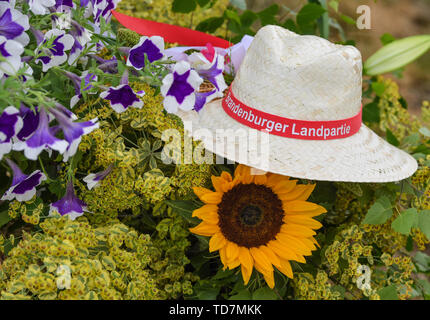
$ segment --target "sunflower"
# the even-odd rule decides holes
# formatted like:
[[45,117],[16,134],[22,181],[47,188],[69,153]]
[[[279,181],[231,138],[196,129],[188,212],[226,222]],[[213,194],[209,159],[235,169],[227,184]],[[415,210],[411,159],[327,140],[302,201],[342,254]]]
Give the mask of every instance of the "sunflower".
[[297,180],[292,180],[288,177],[270,173],[259,175],[251,175],[251,168],[243,165],[238,165],[234,173],[234,180],[228,172],[224,172],[218,177],[212,175],[212,183],[215,191],[200,187],[194,187],[194,193],[206,204],[193,212],[193,216],[197,217],[204,221],[189,231],[204,236],[210,236],[209,247],[210,252],[219,251],[220,258],[224,268],[233,269],[240,266],[245,286],[249,281],[254,267],[263,275],[269,287],[274,288],[274,266],[288,277],[293,279],[293,272],[289,261],[306,262],[304,256],[309,256],[318,244],[314,238],[315,230],[321,228],[322,224],[312,218],[327,211],[322,206],[306,201],[315,187],[315,184],[297,184]]

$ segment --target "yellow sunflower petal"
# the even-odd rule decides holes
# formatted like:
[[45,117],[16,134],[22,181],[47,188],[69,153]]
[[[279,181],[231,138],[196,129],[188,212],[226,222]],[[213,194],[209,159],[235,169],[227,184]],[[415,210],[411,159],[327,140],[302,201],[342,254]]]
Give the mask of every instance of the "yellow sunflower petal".
[[321,223],[309,217],[301,215],[295,214],[297,215],[292,215],[288,214],[283,217],[283,221],[288,224],[289,223],[291,223],[303,225],[308,227],[312,229],[318,229],[322,227]]
[[289,248],[278,241],[276,240],[272,240],[267,243],[267,246],[274,251],[277,255],[283,259],[289,260],[293,260],[297,261],[298,254],[294,252]]
[[306,185],[305,191],[295,200],[307,200],[315,188],[316,186],[316,184],[310,184]]
[[240,263],[239,259],[236,259],[228,263],[228,267],[230,270],[234,269],[240,265]]
[[280,271],[285,275],[290,278],[293,279],[293,273],[290,262],[286,260],[281,260],[280,266],[276,268]]
[[246,170],[247,171],[249,172],[249,167],[245,166],[246,165],[239,164],[236,168],[234,174],[235,177],[239,175],[243,176]]
[[308,239],[312,241],[318,248],[321,248],[319,244],[315,238],[313,237],[309,237]]
[[286,223],[281,226],[281,231],[288,234],[295,236],[299,236],[308,237],[312,236],[316,234],[316,232],[310,228],[297,224],[290,223]]
[[220,177],[215,176],[211,176],[211,178],[212,184],[217,193],[218,192],[224,192],[223,190],[223,186],[225,182],[225,180]]
[[208,223],[204,221],[200,223],[200,224],[193,228],[190,228],[189,231],[196,234],[203,236],[211,236],[215,234],[215,233],[219,231],[219,229],[218,225]]
[[239,252],[239,247],[236,243],[229,241],[228,240],[226,247],[226,253],[227,263],[229,263],[233,261],[237,258],[238,258]]
[[280,194],[279,193],[279,198],[283,201],[291,201],[296,200],[300,197],[309,189],[308,185],[296,185],[293,189],[288,192]]
[[282,198],[289,194],[296,186],[297,180],[285,180],[278,182],[272,189],[278,196],[281,200],[283,200]]
[[284,199],[283,204],[283,208],[286,213],[300,213],[310,211],[319,210],[325,210],[324,208],[314,203],[306,201],[301,200],[285,201]]
[[273,187],[277,184],[282,181],[286,181],[290,179],[289,178],[288,176],[277,175],[279,174],[268,173],[267,176],[267,183],[266,183],[269,187]]
[[226,247],[225,245],[224,247],[223,247],[219,249],[220,259],[223,265],[223,270],[226,270],[227,266],[226,248]]
[[236,179],[236,176],[239,176],[241,181],[240,182],[244,184],[248,184],[252,182],[253,180],[253,176],[251,176],[250,171],[251,168],[247,166],[239,164],[236,169],[234,174]]
[[197,197],[199,197],[201,200],[201,196],[205,195],[203,194],[214,192],[206,188],[202,187],[193,187],[193,190]]
[[254,178],[254,183],[257,184],[266,184],[267,180],[267,178],[265,174],[261,175],[255,175]]
[[250,252],[254,260],[254,263],[257,267],[257,263],[263,270],[268,271],[269,271],[273,269],[272,264],[270,260],[265,254],[259,247],[252,247],[251,249],[250,247]]
[[220,203],[222,199],[223,193],[219,192],[210,192],[212,193],[207,193],[203,194],[200,198],[204,203],[209,204],[218,204]]
[[269,272],[263,273],[264,278],[268,286],[272,289],[273,289],[275,285],[274,278],[274,274],[272,270],[271,272]]
[[233,180],[231,174],[225,171],[224,170],[221,174],[221,178],[225,180],[227,182],[232,182]]
[[283,244],[290,247],[292,250],[296,251],[301,254],[306,255],[311,255],[311,249],[301,242],[297,241],[297,239],[285,233],[279,232],[276,236],[277,239]]
[[247,268],[242,264],[241,266],[241,270],[244,283],[244,285],[247,285],[249,281],[252,274],[253,267],[249,269]]
[[212,212],[217,212],[218,210],[218,206],[209,204],[207,204],[193,211],[192,216],[194,217],[198,217],[202,219],[206,214],[210,214]]
[[278,256],[275,254],[273,250],[265,245],[263,245],[258,248],[269,258],[269,259],[272,264],[276,266],[279,266],[281,262]]
[[252,273],[252,271],[254,262],[250,252],[248,248],[244,247],[239,247],[239,259],[241,263],[246,269],[250,269]]
[[227,242],[227,241],[221,232],[216,232],[211,238],[209,242],[209,251],[212,252],[216,251],[226,246]]

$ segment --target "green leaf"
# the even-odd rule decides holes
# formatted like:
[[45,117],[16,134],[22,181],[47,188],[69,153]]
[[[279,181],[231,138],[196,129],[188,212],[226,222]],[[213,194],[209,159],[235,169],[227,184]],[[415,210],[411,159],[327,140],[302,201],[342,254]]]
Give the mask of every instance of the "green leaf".
[[245,0],[230,0],[230,4],[233,6],[238,8],[242,10],[246,10],[247,9],[247,5]]
[[0,212],[0,227],[1,227],[7,223],[12,220],[8,214],[8,210],[7,210]]
[[413,258],[414,261],[417,266],[418,270],[421,272],[426,272],[430,270],[430,256],[427,254],[423,252],[418,251]]
[[335,12],[338,12],[339,2],[341,0],[333,0],[329,1],[329,6],[335,10]]
[[257,14],[249,10],[246,10],[240,17],[241,24],[243,28],[249,28],[258,18]]
[[253,292],[252,296],[252,300],[277,300],[278,298],[274,291],[271,289],[267,287],[262,287],[264,288],[260,288]]
[[237,12],[232,10],[226,9],[224,13],[227,19],[231,20],[238,24],[240,27],[241,23],[240,18]]
[[373,102],[370,103],[365,105],[363,109],[363,121],[370,123],[379,123],[380,119],[380,110],[377,103]]
[[399,300],[397,293],[397,290],[395,284],[388,286],[381,289],[377,292],[381,299],[382,300]]
[[194,224],[199,224],[200,220],[194,217],[192,217],[192,212],[199,207],[196,204],[191,201],[183,200],[165,200],[165,203],[185,219],[190,222]]
[[418,215],[418,227],[424,234],[427,238],[428,239],[430,239],[430,210],[422,210]]
[[213,17],[202,21],[196,26],[196,30],[204,32],[213,33],[220,27],[221,27],[224,21],[225,21],[224,17]]
[[382,196],[371,206],[367,213],[365,218],[362,223],[363,224],[382,224],[386,222],[392,215],[393,212],[392,207],[390,200],[386,196]]
[[386,33],[384,34],[380,37],[381,44],[382,43],[384,46],[396,40],[396,38],[390,34],[388,33]]
[[252,298],[252,296],[248,289],[244,289],[237,293],[237,294],[230,297],[229,300],[251,300]]
[[309,3],[302,7],[302,8],[298,13],[296,19],[297,24],[302,28],[307,26],[315,22],[326,11],[322,6],[315,3]]
[[416,209],[417,208],[411,208],[404,211],[393,221],[391,225],[394,230],[402,234],[407,235],[410,233],[411,228],[417,225],[418,219],[418,213]]
[[257,13],[261,21],[262,26],[268,25],[271,24],[277,24],[275,17],[278,14],[279,10],[279,6],[276,4],[274,4],[269,7]]
[[375,92],[376,95],[380,97],[381,96],[384,94],[386,88],[384,83],[376,82],[372,82],[371,87],[372,87],[372,91]]
[[400,143],[393,133],[387,128],[386,131],[386,140],[391,144],[397,147],[398,145],[399,147]]
[[427,137],[430,137],[430,131],[427,127],[423,127],[419,129],[419,132],[423,135]]
[[430,49],[430,35],[416,35],[391,42],[380,49],[369,58],[367,60],[364,64],[364,73],[368,75],[377,75],[393,71],[402,67],[412,62],[422,55],[428,50]]
[[200,7],[204,7],[209,3],[210,3],[211,0],[196,0],[198,4]]
[[174,0],[172,4],[172,11],[174,12],[183,13],[187,13],[191,12],[195,10],[197,6],[197,4],[195,0]]
[[356,24],[356,21],[352,18],[346,15],[342,14],[341,13],[340,17],[343,21],[347,23],[347,24],[354,25]]

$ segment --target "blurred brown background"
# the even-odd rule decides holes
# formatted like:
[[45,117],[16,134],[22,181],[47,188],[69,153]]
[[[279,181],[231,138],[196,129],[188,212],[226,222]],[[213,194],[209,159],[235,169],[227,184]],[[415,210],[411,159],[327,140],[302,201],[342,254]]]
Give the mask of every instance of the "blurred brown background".
[[[401,38],[418,34],[430,34],[430,0],[376,0],[341,0],[339,7],[339,12],[343,13],[355,19],[360,15],[355,12],[359,5],[368,5],[371,9],[371,30],[360,30],[356,27],[345,23],[339,18],[337,19],[344,29],[346,33],[347,39],[355,40],[357,46],[361,52],[364,60],[381,47],[380,37],[385,33],[389,33],[396,38]],[[401,93],[408,102],[411,110],[418,112],[423,100],[430,100],[430,51],[412,64],[408,65],[403,73],[403,79],[395,79],[399,84]],[[260,10],[274,3],[286,6],[296,12],[308,1],[305,0],[247,0],[248,7],[253,10]],[[336,13],[330,10],[330,16],[336,17]],[[340,40],[336,38],[330,40]]]

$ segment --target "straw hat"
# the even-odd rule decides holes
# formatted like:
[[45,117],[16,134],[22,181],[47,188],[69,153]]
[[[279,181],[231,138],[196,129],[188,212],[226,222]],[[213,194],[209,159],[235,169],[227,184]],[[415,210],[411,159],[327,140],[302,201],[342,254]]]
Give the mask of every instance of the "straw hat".
[[[417,170],[417,162],[413,157],[389,144],[361,123],[362,87],[362,64],[360,52],[352,46],[336,45],[322,38],[308,35],[302,36],[277,26],[265,26],[258,31],[230,88],[230,95],[236,99],[227,98],[214,100],[204,106],[200,112],[182,112],[178,115],[185,121],[192,123],[192,135],[202,141],[206,149],[228,159],[249,165],[255,168],[289,176],[314,180],[361,182],[386,182],[402,180],[412,175]],[[283,136],[279,131],[272,130],[267,145],[263,142],[266,151],[260,151],[261,148],[249,147],[245,150],[247,157],[240,157],[239,151],[229,152],[226,147],[217,149],[216,145],[219,138],[215,135],[218,129],[244,129],[257,132],[259,128],[253,128],[237,114],[236,104],[248,111],[292,124],[297,120],[304,120],[305,134],[301,136],[291,131]],[[321,134],[325,127],[329,128],[344,122],[352,126],[348,135],[344,129],[342,135],[335,129],[332,135],[325,136]],[[316,135],[314,130],[306,135],[306,126],[320,125],[324,126]],[[263,155],[267,156],[268,162],[260,164],[253,163],[255,159]],[[213,134],[206,137],[196,134],[197,129],[205,129]],[[238,138],[235,143],[238,151],[241,144],[248,142],[250,147],[252,141]],[[356,130],[353,129],[355,120]]]

